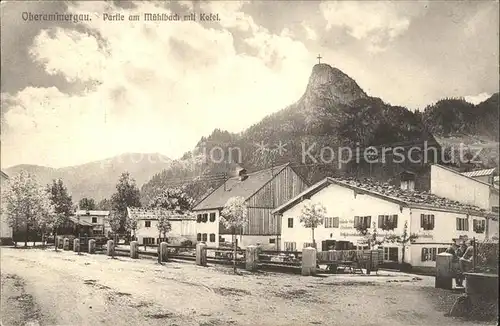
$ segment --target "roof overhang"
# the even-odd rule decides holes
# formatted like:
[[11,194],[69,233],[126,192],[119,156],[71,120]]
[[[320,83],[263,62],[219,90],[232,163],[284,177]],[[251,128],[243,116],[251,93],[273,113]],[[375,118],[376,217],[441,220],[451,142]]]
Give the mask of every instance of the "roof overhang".
[[291,207],[304,200],[309,199],[315,194],[332,184],[338,185],[352,190],[358,194],[368,194],[372,196],[386,200],[397,204],[401,206],[408,207],[407,203],[399,199],[381,194],[354,186],[334,179],[333,178],[328,177],[317,183],[279,207],[272,211],[272,214],[280,214]]

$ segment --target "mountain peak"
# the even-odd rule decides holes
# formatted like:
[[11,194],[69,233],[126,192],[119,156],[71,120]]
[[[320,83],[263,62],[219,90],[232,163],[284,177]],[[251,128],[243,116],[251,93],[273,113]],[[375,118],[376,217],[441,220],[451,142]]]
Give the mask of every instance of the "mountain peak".
[[353,79],[338,69],[324,63],[314,64],[306,91],[305,97],[311,99],[318,96],[341,104],[350,104],[359,99],[368,97],[366,94]]

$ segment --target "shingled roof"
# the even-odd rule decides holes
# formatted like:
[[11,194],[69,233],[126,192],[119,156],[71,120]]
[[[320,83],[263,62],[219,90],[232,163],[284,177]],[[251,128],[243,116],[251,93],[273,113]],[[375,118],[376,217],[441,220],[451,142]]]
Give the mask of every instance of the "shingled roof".
[[491,175],[495,172],[495,168],[490,168],[492,169],[485,169],[461,173],[462,175],[470,177],[489,176]]
[[157,220],[159,215],[166,214],[171,214],[170,217],[171,220],[194,220],[195,216],[191,214],[184,214],[176,212],[162,208],[147,209],[143,208],[137,208],[127,207],[127,211],[128,215],[134,217],[138,220]]
[[86,215],[91,216],[108,216],[110,215],[110,211],[98,210],[77,210],[75,214],[76,215],[82,216]]
[[238,177],[229,178],[226,182],[194,206],[193,210],[197,210],[218,209],[224,207],[229,198],[234,197],[241,197],[248,199],[263,187],[268,182],[271,180],[284,169],[289,165],[288,163],[283,165],[258,171],[252,173],[248,173],[246,179],[242,180]]
[[333,178],[327,177],[311,187],[288,202],[277,208],[273,213],[280,213],[299,202],[304,198],[308,198],[322,189],[331,184],[335,184],[353,189],[358,191],[368,193],[377,197],[397,203],[408,207],[419,208],[437,209],[449,211],[459,211],[467,214],[474,213],[481,215],[488,215],[493,213],[475,206],[444,198],[435,195],[427,192],[423,192],[408,190],[404,190],[392,185],[379,183],[369,179],[358,180],[349,178]]

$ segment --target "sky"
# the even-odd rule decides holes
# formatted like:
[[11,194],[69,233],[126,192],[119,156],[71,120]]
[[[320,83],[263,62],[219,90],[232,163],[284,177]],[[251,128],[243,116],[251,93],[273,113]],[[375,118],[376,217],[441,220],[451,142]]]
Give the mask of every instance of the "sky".
[[[372,1],[307,1],[127,2],[1,1],[1,168],[21,164],[31,164],[59,167],[81,164],[129,152],[142,153],[161,153],[175,159],[192,149],[202,136],[207,136],[216,128],[239,133],[268,115],[296,102],[303,94],[318,54],[323,62],[338,68],[351,77],[371,96],[380,97],[387,103],[420,109],[445,97],[464,97],[471,102],[480,102],[499,90],[499,1],[402,1],[394,2]],[[176,21],[148,22],[143,20],[143,13],[179,14],[181,18],[190,12],[219,14],[219,21]],[[23,14],[57,13],[87,14],[90,20],[73,22],[23,20]],[[104,20],[105,14],[124,14],[125,21]],[[130,14],[141,14],[141,21],[127,21]]]

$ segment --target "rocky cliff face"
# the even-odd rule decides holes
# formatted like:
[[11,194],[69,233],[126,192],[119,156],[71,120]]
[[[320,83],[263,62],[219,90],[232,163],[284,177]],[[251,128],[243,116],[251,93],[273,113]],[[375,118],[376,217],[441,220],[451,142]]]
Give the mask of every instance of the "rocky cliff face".
[[310,108],[326,104],[330,106],[334,104],[351,105],[357,100],[361,99],[365,99],[368,97],[364,91],[360,88],[354,80],[338,69],[326,64],[316,64],[313,68],[305,94],[299,102],[303,102],[303,106]]

